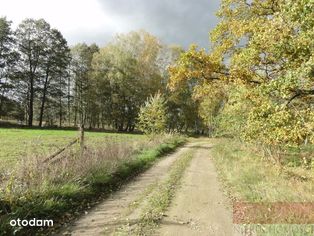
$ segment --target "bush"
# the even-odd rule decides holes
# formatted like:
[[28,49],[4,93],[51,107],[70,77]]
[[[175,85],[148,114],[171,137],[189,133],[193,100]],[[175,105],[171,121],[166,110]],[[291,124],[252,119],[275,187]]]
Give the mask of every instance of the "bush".
[[154,96],[152,96],[148,99],[143,107],[141,107],[139,117],[139,127],[144,133],[151,134],[162,133],[166,128],[167,117],[166,116],[166,103],[164,97],[159,93],[158,93]]

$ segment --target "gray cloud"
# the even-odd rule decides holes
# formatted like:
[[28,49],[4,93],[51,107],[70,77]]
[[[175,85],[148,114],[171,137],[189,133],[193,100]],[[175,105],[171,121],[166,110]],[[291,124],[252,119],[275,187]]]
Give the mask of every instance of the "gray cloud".
[[218,21],[214,13],[219,9],[220,0],[135,0],[98,0],[105,12],[110,12],[114,17],[123,21],[127,30],[134,30],[143,29],[161,38],[165,43],[174,44],[179,44],[186,47],[192,43],[196,43],[203,47],[208,47],[209,43],[209,37],[208,32],[216,25]]
[[24,18],[43,18],[50,23],[52,27],[59,29],[71,45],[81,42],[92,43],[96,43],[102,46],[112,39],[116,33],[126,33],[132,30],[136,30],[143,29],[161,38],[163,42],[170,44],[179,44],[186,48],[192,43],[196,43],[202,47],[209,47],[208,33],[217,23],[217,19],[214,13],[219,9],[220,0],[88,0],[44,0],[31,0],[25,1],[15,0],[11,0],[1,5],[0,14],[8,17],[8,19],[13,21],[14,29]]

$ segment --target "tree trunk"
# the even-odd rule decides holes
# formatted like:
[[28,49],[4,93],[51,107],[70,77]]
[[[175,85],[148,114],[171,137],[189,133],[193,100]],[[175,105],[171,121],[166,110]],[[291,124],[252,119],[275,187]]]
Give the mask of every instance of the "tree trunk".
[[67,90],[68,88],[67,95],[67,108],[68,112],[67,110],[68,116],[68,126],[72,125],[71,124],[71,90],[70,77],[68,77],[68,81],[67,86],[68,84]]
[[62,79],[63,78],[59,77],[59,87],[60,85],[59,89],[60,91],[58,92],[60,92],[59,96],[60,94],[59,99],[59,127],[63,127],[62,126],[63,113],[62,115],[63,110],[62,107],[63,109],[62,102]]
[[34,95],[34,79],[33,74],[30,79],[30,89],[29,94],[30,92],[29,96],[30,94],[29,101],[29,113],[28,122],[28,126],[31,127],[33,126],[33,111]]
[[3,101],[5,92],[5,89],[3,89],[0,96],[0,120],[2,117],[2,113],[4,113],[2,110],[3,105]]
[[74,126],[77,126],[77,108],[75,105],[74,112]]
[[2,117],[2,115],[3,111],[2,113],[3,99],[1,95],[0,97],[0,120]]
[[93,126],[92,121],[92,119],[90,117],[89,124],[89,130],[91,130]]
[[129,132],[133,132],[135,128],[135,125],[131,125],[129,128]]
[[42,127],[43,116],[44,112],[44,108],[46,100],[46,95],[48,87],[48,72],[46,72],[46,75],[44,84],[43,95],[41,103],[40,113],[39,122],[39,127]]
[[123,131],[124,123],[122,121],[119,125],[118,130],[119,131]]
[[62,99],[60,95],[59,106],[59,127],[62,127]]
[[79,129],[80,133],[80,154],[82,158],[84,154],[84,124],[81,124]]

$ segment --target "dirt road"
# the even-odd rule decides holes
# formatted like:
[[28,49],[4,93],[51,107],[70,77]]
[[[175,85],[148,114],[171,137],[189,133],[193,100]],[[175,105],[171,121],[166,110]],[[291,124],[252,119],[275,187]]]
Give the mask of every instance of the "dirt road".
[[123,187],[120,191],[114,193],[106,200],[92,209],[78,220],[57,235],[72,235],[76,236],[91,235],[95,236],[100,235],[132,235],[132,229],[139,223],[141,215],[149,197],[158,191],[158,187],[167,177],[176,160],[186,153],[192,151],[194,156],[183,177],[181,186],[177,189],[175,195],[169,208],[161,222],[160,227],[154,230],[154,235],[218,235],[222,236],[227,235],[235,235],[233,232],[231,209],[228,209],[228,201],[220,189],[216,174],[215,169],[210,159],[210,147],[209,141],[200,140],[196,140],[179,149],[176,153],[170,155],[162,159],[150,169],[139,176],[132,182]]
[[217,179],[215,168],[210,158],[210,144],[204,143],[194,147],[195,149],[195,155],[182,180],[182,187],[178,190],[167,215],[161,222],[161,227],[157,235],[170,236],[180,235],[181,236],[200,236],[198,235],[228,236],[237,235],[232,223],[232,211],[230,207],[230,203],[220,189],[220,185]]

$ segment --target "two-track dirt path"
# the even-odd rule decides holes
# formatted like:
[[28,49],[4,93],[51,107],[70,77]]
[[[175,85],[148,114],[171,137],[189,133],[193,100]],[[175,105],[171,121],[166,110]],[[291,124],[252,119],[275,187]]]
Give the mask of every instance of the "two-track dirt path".
[[161,227],[155,231],[155,235],[205,235],[217,235],[221,236],[228,235],[235,235],[233,232],[231,209],[227,209],[228,205],[228,201],[221,191],[219,185],[214,167],[210,159],[210,147],[209,140],[202,139],[193,141],[181,148],[175,153],[163,158],[151,168],[108,198],[104,202],[89,210],[89,212],[57,235],[68,235],[79,236],[86,235],[90,236],[105,235],[134,235],[124,227],[131,228],[139,222],[142,210],[147,203],[145,200],[156,191],[158,191],[158,185],[167,178],[169,171],[177,159],[181,157],[185,153],[192,151],[194,156],[183,177],[181,186],[177,190],[169,210],[161,223]]
[[178,190],[174,199],[173,200],[166,217],[161,221],[161,227],[158,231],[157,235],[177,236],[208,236],[227,236],[238,235],[232,221],[232,211],[230,205],[230,203],[220,188],[215,168],[210,158],[210,151],[211,145],[207,143],[203,143],[193,147],[195,150],[195,155],[182,180],[182,187]]

